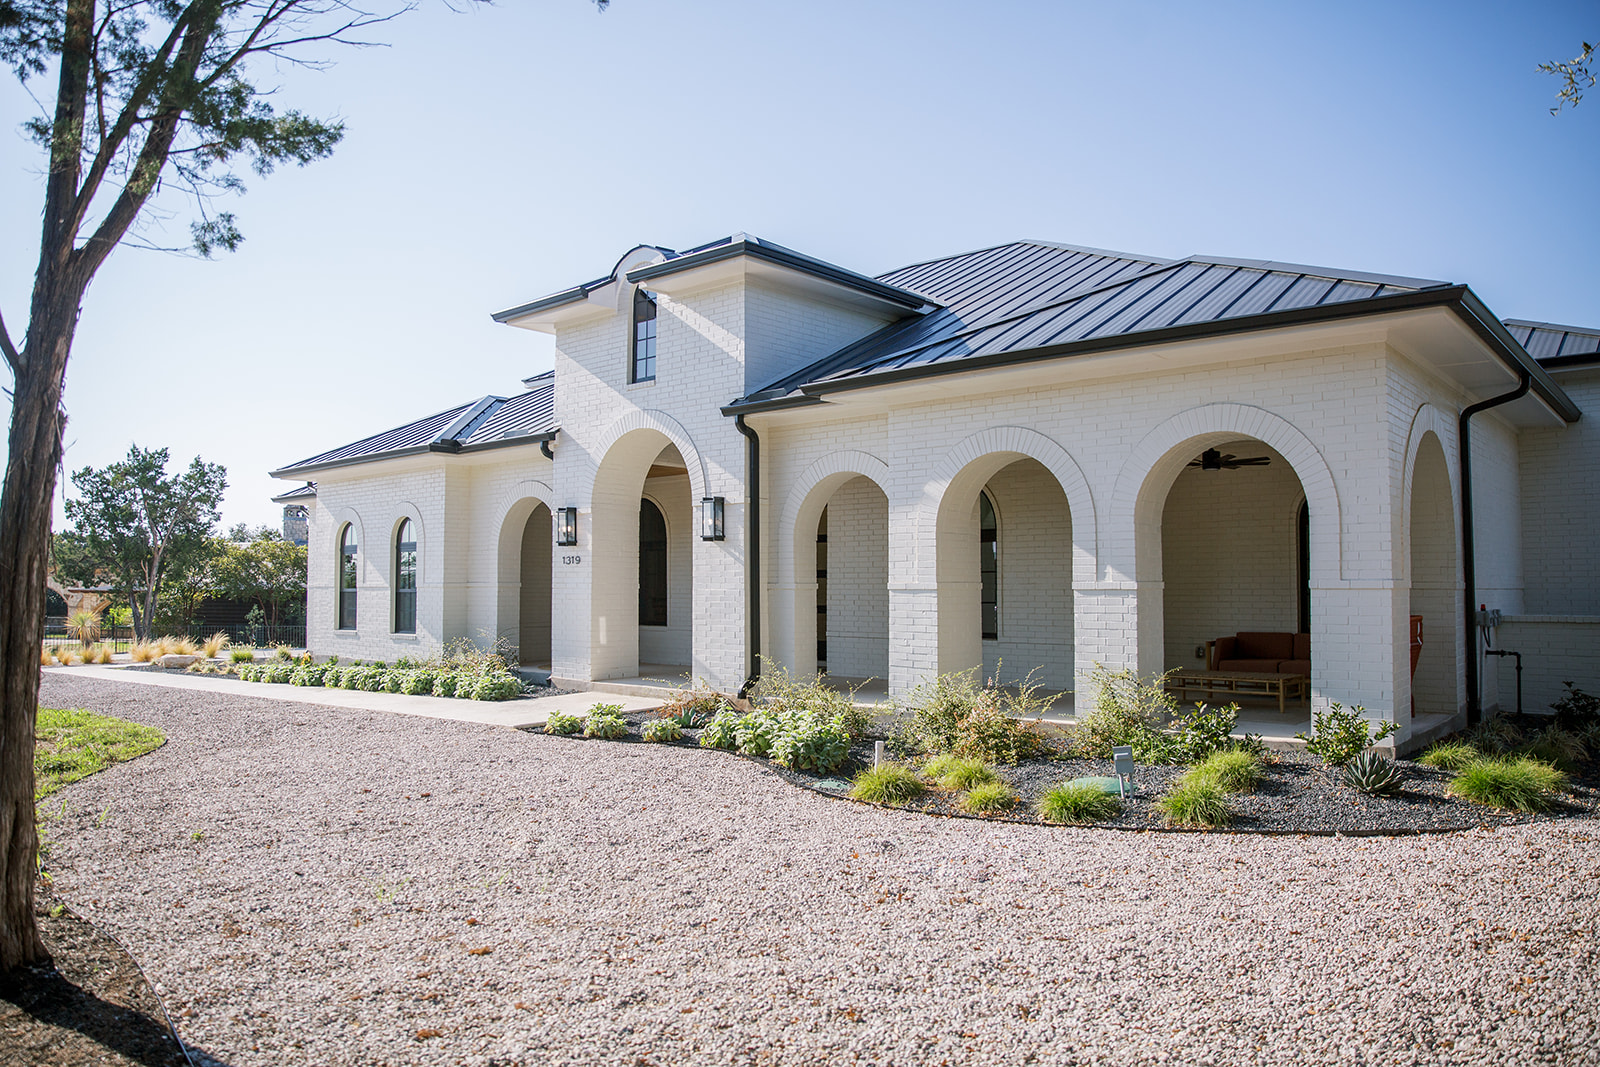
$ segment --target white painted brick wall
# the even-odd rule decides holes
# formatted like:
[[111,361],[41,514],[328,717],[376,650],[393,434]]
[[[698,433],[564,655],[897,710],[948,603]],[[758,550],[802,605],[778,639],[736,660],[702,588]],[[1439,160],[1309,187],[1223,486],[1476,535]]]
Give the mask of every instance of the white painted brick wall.
[[828,501],[827,660],[829,673],[840,677],[887,679],[889,666],[888,503],[884,493],[867,478],[859,477],[843,485]]
[[984,673],[1012,683],[1032,675],[1033,681],[1051,689],[1071,689],[1073,680],[1072,518],[1066,497],[1050,472],[1035,460],[1021,460],[1008,465],[988,480],[986,487],[996,508],[999,549],[999,638],[982,642]]

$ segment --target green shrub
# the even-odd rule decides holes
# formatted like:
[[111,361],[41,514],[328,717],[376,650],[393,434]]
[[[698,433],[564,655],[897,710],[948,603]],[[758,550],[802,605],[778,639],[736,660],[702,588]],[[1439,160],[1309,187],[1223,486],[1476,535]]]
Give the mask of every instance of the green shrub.
[[1482,758],[1483,754],[1470,744],[1458,741],[1446,741],[1433,744],[1415,761],[1421,765],[1449,771],[1459,771],[1469,764]]
[[793,679],[784,666],[772,662],[763,657],[761,675],[751,693],[752,704],[757,710],[780,718],[790,715],[806,715],[836,723],[850,739],[860,738],[870,731],[874,723],[873,712],[854,703],[855,690],[841,692],[826,684],[820,676],[814,676],[804,681]]
[[641,731],[644,740],[648,742],[668,742],[680,740],[683,736],[683,729],[674,718],[660,718],[646,722]]
[[980,684],[976,668],[942,675],[920,685],[895,705],[894,743],[898,750],[933,755],[947,753],[991,763],[1011,764],[1038,754],[1045,746],[1030,717],[1035,719],[1048,708],[1048,700],[1040,695],[1041,687],[1028,679],[1014,689],[1000,685],[995,677]]
[[1130,669],[1114,671],[1096,663],[1089,682],[1095,689],[1094,707],[1085,713],[1078,724],[1074,739],[1083,755],[1093,758],[1111,758],[1113,747],[1130,746],[1142,762],[1171,762],[1175,758],[1162,731],[1177,713],[1177,703],[1165,690],[1166,674],[1146,682]]
[[1577,771],[1580,765],[1589,755],[1588,749],[1578,734],[1556,725],[1550,725],[1535,734],[1516,750],[1517,754],[1550,764],[1569,774]]
[[438,672],[427,668],[418,668],[407,673],[401,691],[408,695],[432,695],[437,680]]
[[965,759],[947,754],[929,761],[922,769],[923,776],[934,779],[941,788],[949,790],[966,790],[983,783],[999,781],[999,777],[991,767],[979,760]]
[[901,804],[922,794],[927,787],[914,772],[900,764],[885,762],[876,767],[864,770],[855,777],[849,795],[856,799],[887,804]]
[[584,723],[580,717],[556,711],[550,714],[543,731],[547,734],[566,736],[576,733],[582,729]]
[[1259,759],[1265,755],[1265,744],[1260,736],[1246,733],[1242,738],[1233,737],[1240,709],[1236,703],[1213,709],[1198,702],[1191,711],[1180,713],[1172,722],[1171,735],[1178,762],[1191,763],[1202,761],[1215,754],[1232,751],[1243,752]]
[[1156,808],[1162,812],[1168,825],[1218,828],[1230,824],[1234,816],[1226,791],[1215,781],[1208,778],[1190,779],[1184,776],[1167,793],[1155,802]]
[[306,687],[307,686],[322,686],[326,668],[315,665],[303,665],[295,668],[291,673],[289,680],[291,685]]
[[250,682],[254,683],[259,681],[260,666],[255,665],[247,665],[239,667],[238,676],[241,681]]
[[1473,802],[1504,809],[1524,811],[1545,811],[1558,804],[1557,791],[1565,787],[1568,778],[1561,771],[1546,763],[1524,757],[1515,759],[1481,759],[1463,768],[1448,787],[1448,792]]
[[458,683],[458,677],[454,672],[444,671],[435,678],[431,695],[438,697],[450,698],[455,696]]
[[1032,724],[1021,721],[1007,712],[1000,698],[1002,691],[996,688],[986,688],[983,699],[960,723],[957,742],[951,753],[960,757],[989,763],[1010,765],[1031,758],[1042,750],[1044,741]]
[[754,711],[739,717],[735,727],[738,750],[741,754],[762,757],[769,755],[778,732],[779,724],[777,717],[770,713],[762,711]]
[[1330,703],[1327,712],[1318,711],[1314,715],[1313,734],[1297,733],[1296,738],[1305,742],[1307,750],[1329,766],[1342,766],[1374,744],[1394,734],[1400,728],[1396,722],[1369,723],[1365,716],[1365,709],[1359,704],[1346,712],[1340,703]]
[[1341,777],[1347,786],[1369,795],[1388,795],[1398,790],[1403,780],[1403,772],[1395,762],[1375,752],[1362,752],[1343,766]]
[[1053,787],[1037,802],[1036,809],[1043,818],[1053,823],[1088,823],[1110,818],[1121,812],[1121,802],[1119,797],[1106,793],[1098,787],[1085,783],[1062,783]]
[[361,678],[361,688],[366,691],[373,692],[384,691],[390,672],[386,667],[376,665],[366,669]]
[[836,719],[815,714],[802,714],[785,717],[773,741],[770,755],[774,762],[794,770],[829,775],[848,760],[850,737],[845,727]]
[[252,663],[254,660],[254,652],[250,649],[241,648],[231,649],[229,656],[232,663]]
[[295,668],[290,662],[276,661],[267,666],[262,676],[263,682],[278,684],[284,684],[289,682]]
[[965,793],[959,802],[959,806],[965,811],[978,814],[1009,810],[1018,804],[1019,797],[1011,786],[1001,781],[987,781],[976,784]]
[[482,701],[502,701],[516,698],[522,694],[522,684],[516,677],[507,673],[485,674],[477,680],[470,694],[471,699]]
[[626,721],[617,713],[620,709],[621,705],[596,705],[584,720],[584,736],[592,738],[607,739],[617,739],[625,736],[628,732]]
[[731,709],[717,713],[702,730],[699,739],[700,746],[713,749],[733,750],[738,748],[738,724],[741,717]]
[[1563,681],[1567,693],[1551,704],[1551,708],[1556,714],[1556,725],[1564,729],[1578,733],[1591,731],[1600,725],[1600,698],[1577,688],[1572,681]]
[[1263,769],[1260,761],[1253,753],[1237,750],[1224,750],[1214,752],[1182,775],[1184,780],[1211,781],[1229,793],[1247,792],[1252,790],[1262,781]]

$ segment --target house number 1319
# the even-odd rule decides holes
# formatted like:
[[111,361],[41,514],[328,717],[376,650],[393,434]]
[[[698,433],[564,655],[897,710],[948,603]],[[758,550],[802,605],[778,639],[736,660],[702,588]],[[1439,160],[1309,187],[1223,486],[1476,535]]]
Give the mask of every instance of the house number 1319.
[[581,564],[581,556],[577,555],[562,556],[562,563],[566,565]]

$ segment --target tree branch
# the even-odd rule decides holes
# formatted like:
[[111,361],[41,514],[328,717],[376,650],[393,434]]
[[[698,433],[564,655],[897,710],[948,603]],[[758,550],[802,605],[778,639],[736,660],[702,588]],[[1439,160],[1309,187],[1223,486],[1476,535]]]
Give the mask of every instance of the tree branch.
[[0,312],[0,351],[14,375],[19,374],[25,369],[25,361],[14,345],[4,322],[3,312]]

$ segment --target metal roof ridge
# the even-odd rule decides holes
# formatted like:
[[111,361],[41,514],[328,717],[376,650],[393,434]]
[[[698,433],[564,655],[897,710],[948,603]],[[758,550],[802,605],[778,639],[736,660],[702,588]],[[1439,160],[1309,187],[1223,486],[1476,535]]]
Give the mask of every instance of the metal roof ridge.
[[1015,243],[1028,244],[1128,261],[1145,262],[1161,265],[1170,265],[1179,261],[1168,257],[1160,257],[1055,241],[1033,238],[1025,238]]
[[469,409],[460,416],[434,439],[436,443],[456,440],[469,435],[468,429],[505,403],[505,398],[492,395],[487,395],[472,403]]
[[635,268],[623,276],[630,282],[643,283],[655,278],[746,254],[754,254],[759,258],[874,295],[884,300],[899,304],[914,312],[930,304],[938,307],[938,302],[920,294],[749,234],[738,234],[728,241],[657,263]]
[[1319,266],[1269,260],[1260,260],[1201,255],[1190,255],[1184,261],[1213,265],[1228,266],[1282,273],[1290,273],[1338,281],[1352,281],[1416,289],[1427,289],[1451,286],[1457,283],[1433,279],[1425,279],[1368,272],[1343,270]]

